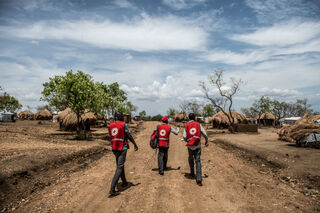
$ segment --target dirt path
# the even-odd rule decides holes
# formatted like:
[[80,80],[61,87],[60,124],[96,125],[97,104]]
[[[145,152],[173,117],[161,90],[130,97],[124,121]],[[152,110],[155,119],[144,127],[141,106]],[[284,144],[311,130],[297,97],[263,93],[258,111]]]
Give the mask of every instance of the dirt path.
[[209,147],[202,147],[202,169],[204,178],[202,187],[197,186],[194,180],[185,179],[184,174],[189,172],[187,158],[187,149],[180,140],[182,133],[178,136],[170,135],[171,142],[168,165],[173,169],[166,172],[164,176],[158,175],[156,153],[149,146],[149,137],[156,123],[147,122],[142,125],[141,130],[135,138],[139,146],[139,152],[129,149],[125,168],[128,181],[132,182],[132,186],[121,192],[119,196],[108,198],[108,192],[115,168],[115,159],[111,152],[96,162],[88,169],[74,173],[70,177],[63,179],[39,192],[35,193],[28,200],[23,200],[16,212],[317,212],[317,208],[311,199],[281,182],[271,172],[262,172],[231,153],[211,143]]

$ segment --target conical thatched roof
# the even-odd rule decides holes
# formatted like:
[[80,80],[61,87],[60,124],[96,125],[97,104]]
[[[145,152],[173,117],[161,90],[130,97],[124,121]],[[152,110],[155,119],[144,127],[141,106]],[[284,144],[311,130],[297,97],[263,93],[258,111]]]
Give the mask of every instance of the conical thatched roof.
[[35,118],[38,120],[48,120],[52,119],[52,114],[48,109],[44,109],[40,111],[35,114]]
[[189,120],[188,119],[188,115],[187,117],[186,113],[182,112],[180,113],[179,113],[174,116],[174,120],[178,122],[185,121]]
[[19,113],[18,112],[18,117],[21,119],[32,119],[34,115],[31,111],[27,110],[23,111]]
[[306,114],[304,116],[297,121],[294,125],[290,126],[285,126],[278,132],[279,138],[279,139],[291,142],[297,142],[303,139],[312,133],[320,133],[320,124],[316,124],[316,121],[320,119],[320,115],[316,115]]
[[[230,122],[227,116],[221,111],[219,111],[219,112],[215,114],[211,117],[210,118],[209,120],[210,124],[212,122],[218,123],[216,124],[230,125]],[[234,116],[235,124],[242,123],[246,123],[247,121],[246,117],[242,114],[235,111],[231,111],[233,118]],[[230,115],[229,111],[228,114]]]
[[[75,112],[74,112],[69,108],[66,109],[58,114],[58,115],[53,118],[60,122],[61,122],[62,126],[60,126],[66,130],[75,130],[77,127],[77,117]],[[95,124],[96,120],[96,118],[93,112],[86,110],[86,111],[83,115],[82,113],[80,121],[83,125],[83,129],[86,125],[90,125],[88,126]]]
[[[268,112],[265,113],[263,113],[260,117],[260,119],[264,119],[275,120],[276,118],[277,117],[272,114]],[[259,116],[257,116],[256,119],[259,119]]]

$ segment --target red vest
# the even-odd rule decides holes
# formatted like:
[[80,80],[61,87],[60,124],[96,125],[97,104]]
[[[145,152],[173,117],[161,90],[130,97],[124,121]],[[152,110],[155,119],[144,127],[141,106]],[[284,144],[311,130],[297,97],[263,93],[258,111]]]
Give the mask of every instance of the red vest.
[[160,126],[159,124],[158,130],[158,134],[159,144],[158,142],[159,147],[164,146],[166,147],[169,146],[169,138],[171,130],[171,126],[167,124],[161,124]]
[[196,122],[197,121],[193,121],[186,124],[185,125],[185,129],[187,136],[187,146],[197,146],[200,142],[201,132],[200,123]]
[[124,144],[128,144],[127,145],[129,149],[129,145],[127,141],[125,141],[125,122],[121,121],[116,121],[114,122],[108,126],[108,129],[110,137],[112,144],[112,150],[122,150]]

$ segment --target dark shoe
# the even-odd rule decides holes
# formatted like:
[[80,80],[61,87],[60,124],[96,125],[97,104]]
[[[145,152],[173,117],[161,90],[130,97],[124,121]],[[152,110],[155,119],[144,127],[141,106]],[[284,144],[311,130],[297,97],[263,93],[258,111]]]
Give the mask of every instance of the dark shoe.
[[202,181],[200,181],[198,182],[197,183],[198,186],[203,186]]
[[188,173],[184,175],[187,179],[195,179],[195,175],[191,173]]
[[112,190],[114,191],[110,191],[109,194],[109,198],[114,197],[120,194],[118,191]]
[[130,184],[127,182],[123,182],[121,186],[124,187],[126,187]]
[[162,177],[164,174],[164,172],[159,172],[159,173]]

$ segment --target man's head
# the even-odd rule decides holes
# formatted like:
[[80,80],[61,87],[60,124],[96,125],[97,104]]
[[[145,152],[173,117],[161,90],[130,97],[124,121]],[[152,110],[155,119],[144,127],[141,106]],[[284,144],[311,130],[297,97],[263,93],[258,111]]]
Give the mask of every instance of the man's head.
[[189,120],[195,120],[195,114],[193,113],[189,113],[188,118],[189,116]]
[[122,112],[115,112],[114,119],[120,121],[124,121],[124,117]]
[[166,124],[168,123],[168,119],[165,115],[164,117],[161,118],[163,119],[161,119],[163,123],[167,123]]

